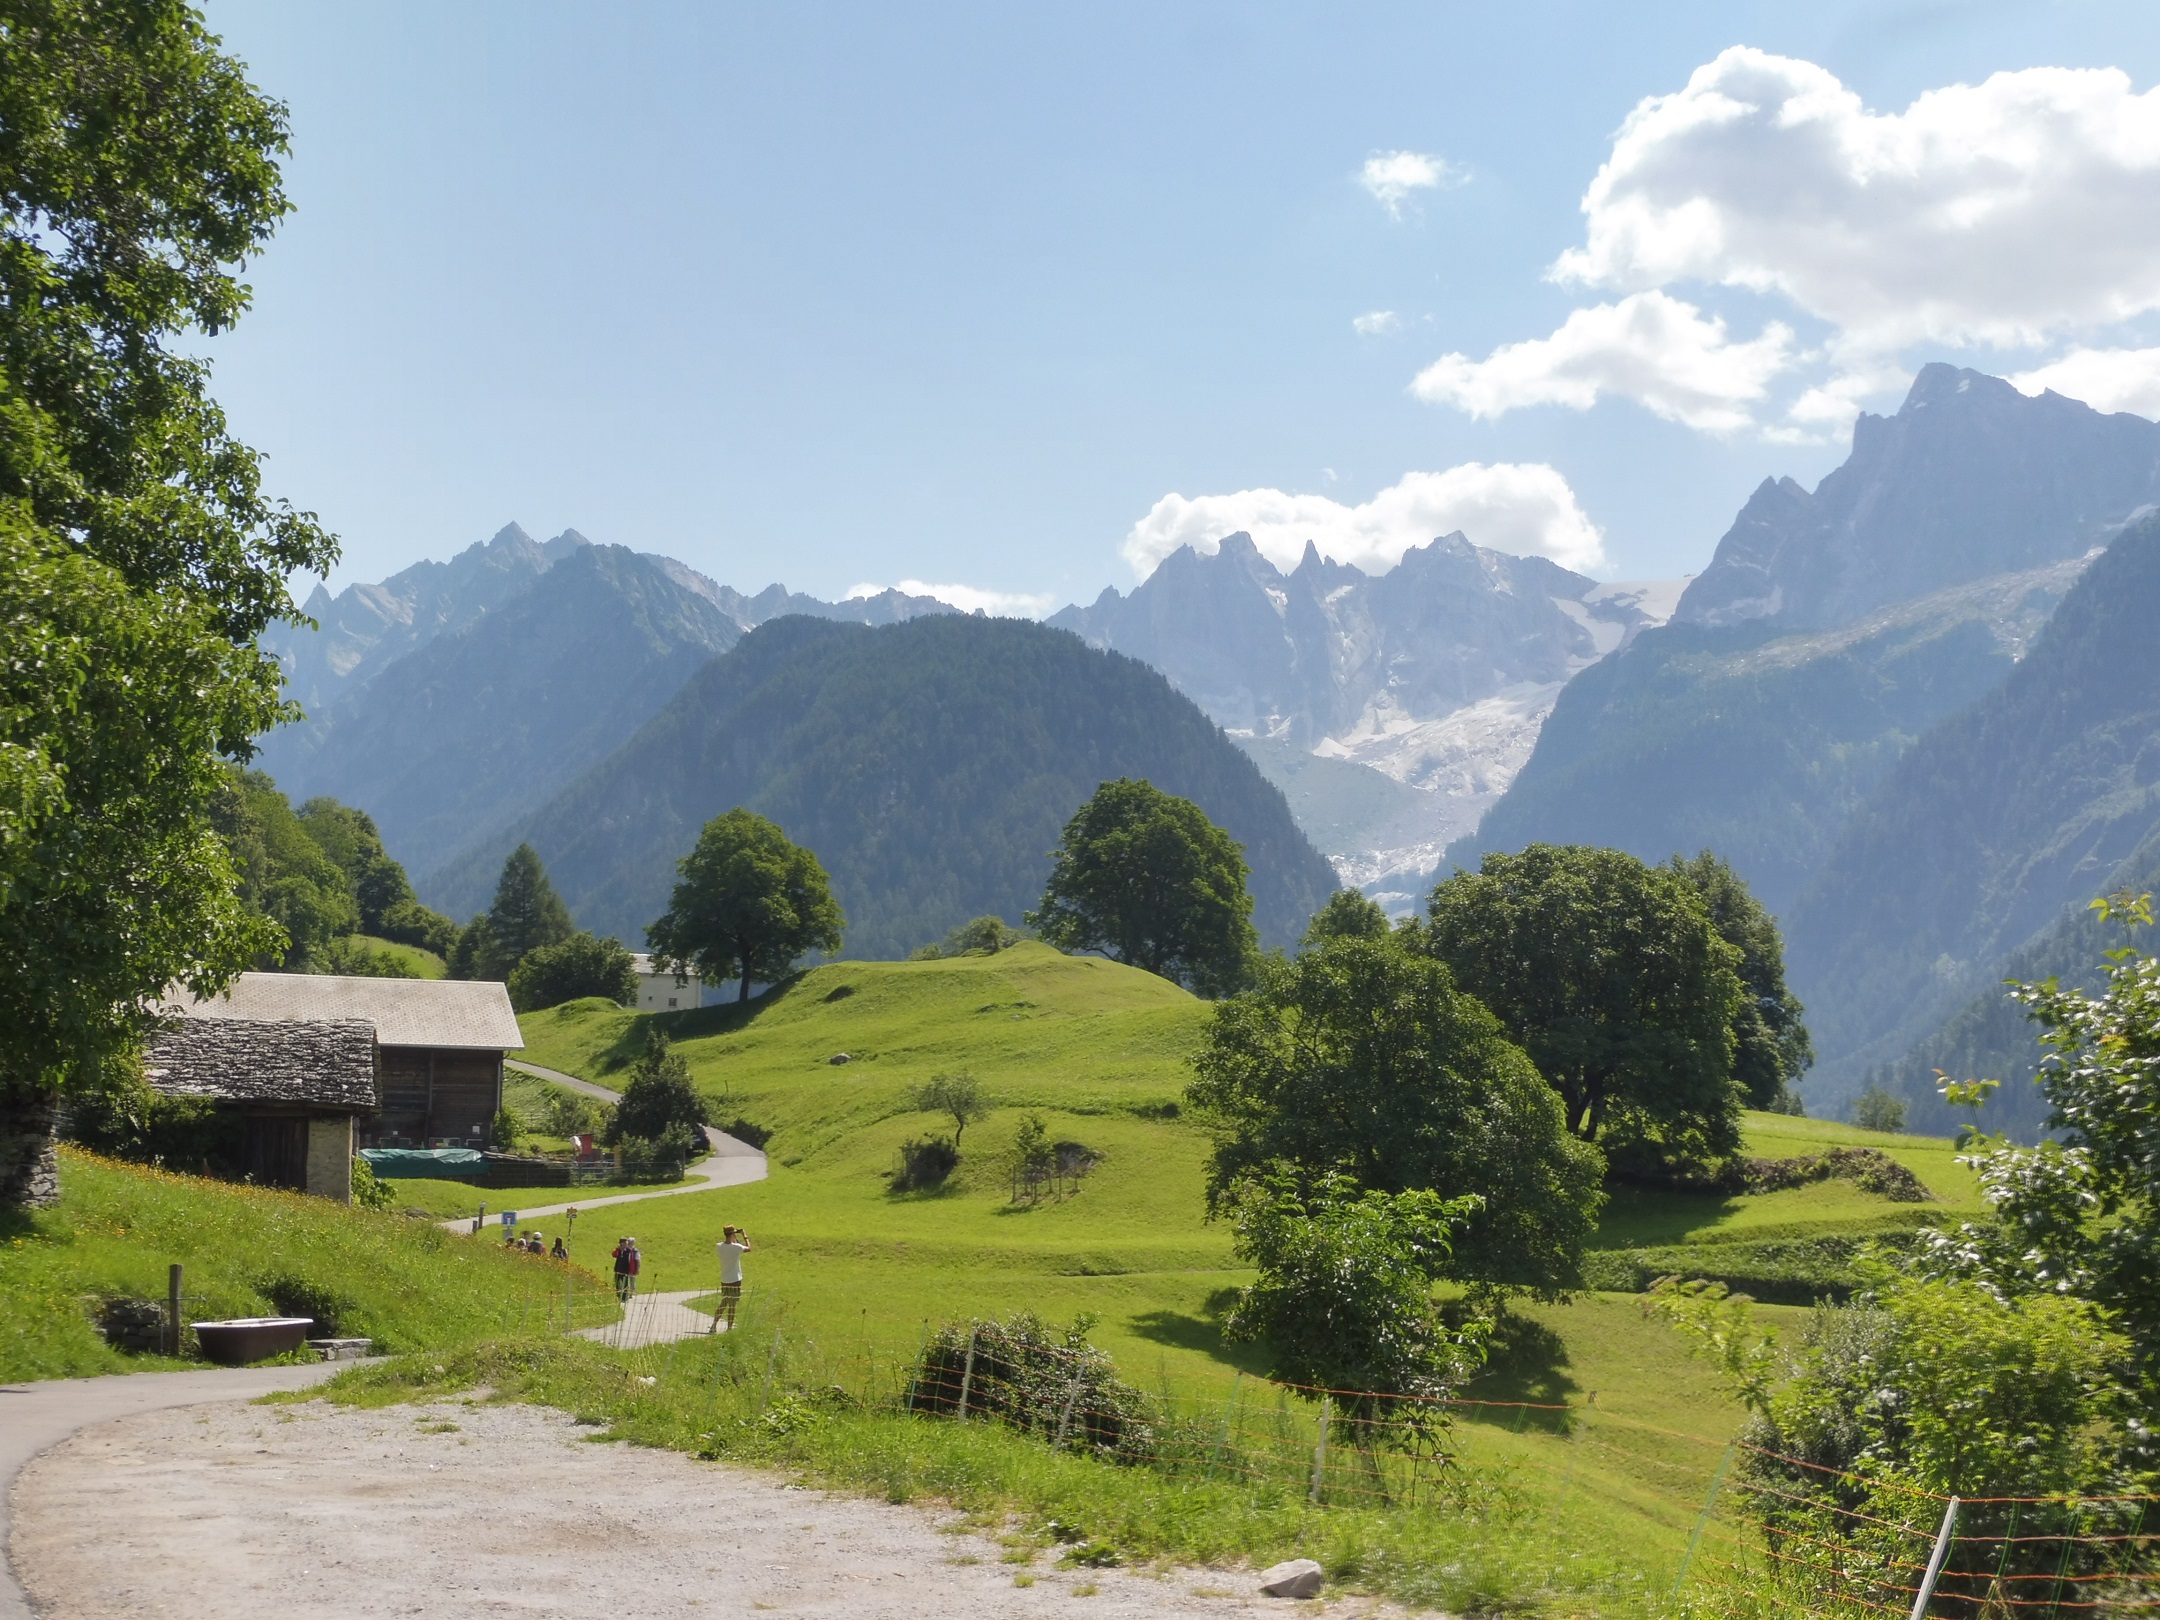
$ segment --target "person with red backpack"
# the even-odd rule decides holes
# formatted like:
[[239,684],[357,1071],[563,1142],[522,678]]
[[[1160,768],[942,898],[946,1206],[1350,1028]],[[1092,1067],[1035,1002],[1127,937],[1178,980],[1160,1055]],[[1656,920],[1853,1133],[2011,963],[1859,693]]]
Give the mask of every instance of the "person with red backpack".
[[612,1252],[615,1284],[619,1303],[625,1304],[635,1295],[640,1259],[635,1238],[622,1237]]

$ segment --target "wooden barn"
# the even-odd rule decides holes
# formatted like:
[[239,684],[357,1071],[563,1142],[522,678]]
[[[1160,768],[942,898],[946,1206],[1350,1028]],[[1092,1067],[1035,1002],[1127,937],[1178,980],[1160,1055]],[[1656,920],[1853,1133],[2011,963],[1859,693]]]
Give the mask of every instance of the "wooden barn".
[[[148,1064],[153,1084],[174,1094],[210,1096],[270,1120],[275,1108],[331,1114],[343,1110],[351,1093],[349,1056],[299,1032],[304,1028],[364,1026],[370,1037],[371,1094],[367,1108],[348,1112],[346,1161],[358,1146],[485,1146],[502,1100],[504,1054],[524,1044],[503,983],[246,972],[225,995],[203,1001],[182,995],[167,1006],[179,1022],[151,1043]],[[281,1040],[232,1032],[213,1038],[191,1031],[196,1026],[271,1025],[285,1032]],[[289,1125],[278,1174],[258,1177],[275,1185],[314,1186],[292,1178]],[[312,1050],[320,1071],[312,1082],[298,1072]]]

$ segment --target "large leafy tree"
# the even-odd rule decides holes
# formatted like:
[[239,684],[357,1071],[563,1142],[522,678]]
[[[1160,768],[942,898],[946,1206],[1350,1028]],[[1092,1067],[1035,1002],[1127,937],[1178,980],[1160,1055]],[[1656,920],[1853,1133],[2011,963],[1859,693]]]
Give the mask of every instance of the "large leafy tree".
[[1306,1185],[1284,1174],[1243,1187],[1235,1214],[1236,1252],[1260,1274],[1241,1292],[1225,1323],[1225,1337],[1267,1345],[1279,1380],[1339,1392],[1337,1401],[1358,1419],[1386,1415],[1392,1397],[1444,1397],[1479,1361],[1475,1345],[1447,1330],[1433,1297],[1434,1283],[1451,1272],[1452,1234],[1476,1212],[1477,1199],[1445,1200],[1430,1190],[1385,1193],[1362,1188],[1345,1175],[1328,1174]]
[[785,976],[802,956],[812,951],[837,952],[844,934],[844,917],[815,854],[791,842],[777,824],[739,807],[707,822],[694,849],[678,863],[679,876],[668,911],[648,928],[649,946],[656,957],[680,970],[689,968],[714,981],[740,976],[741,997],[747,1001],[753,981],[771,983]]
[[176,981],[210,994],[276,942],[274,929],[239,900],[232,862],[210,823],[210,808],[226,782],[218,756],[246,756],[250,738],[283,718],[278,667],[255,643],[268,623],[293,612],[284,582],[295,569],[327,569],[337,549],[315,521],[262,493],[257,456],[230,435],[195,347],[241,315],[249,294],[235,272],[287,212],[276,161],[285,148],[285,111],[259,94],[187,7],[172,0],[0,0],[0,954],[11,966],[0,978],[0,1205],[51,1196],[50,1118],[62,1087],[97,1084],[104,1066],[139,1040],[159,992]]
[[1750,1106],[1761,1109],[1798,1111],[1793,1089],[1815,1058],[1811,1038],[1803,1019],[1804,1008],[1785,982],[1782,938],[1776,922],[1726,860],[1706,850],[1691,859],[1674,856],[1667,866],[1693,885],[1721,938],[1741,952],[1737,968],[1743,992],[1733,1015],[1734,1074]]
[[[1934,1239],[1933,1270],[1979,1278],[2004,1295],[2066,1293],[2094,1301],[2113,1313],[2140,1348],[2148,1389],[2160,1384],[2160,1272],[2160,959],[2128,947],[2110,952],[2105,985],[2098,995],[2064,987],[2052,979],[2012,990],[2042,1029],[2041,1043],[2049,1049],[2036,1080],[2048,1102],[2050,1139],[2028,1148],[1985,1137],[1970,1158],[1997,1219]],[[2100,914],[2144,926],[2152,921],[2151,898],[2118,896],[2094,903]],[[1952,1101],[1980,1101],[1987,1081],[1951,1086]]]
[[320,971],[332,942],[353,932],[361,916],[346,870],[318,843],[312,826],[295,815],[287,799],[266,774],[255,770],[231,769],[226,788],[212,805],[212,821],[229,846],[239,872],[241,898],[279,926],[284,938],[283,949],[268,954],[257,966]]
[[541,946],[527,953],[507,977],[507,989],[515,1011],[537,1011],[586,997],[602,997],[625,1005],[634,1004],[638,989],[632,954],[613,937],[599,937],[581,931],[558,943]]
[[1740,997],[1739,951],[1722,939],[1693,883],[1671,869],[1653,869],[1624,852],[1592,847],[1537,844],[1518,854],[1488,854],[1476,873],[1458,872],[1436,887],[1429,902],[1428,949],[1452,970],[1456,984],[1489,1007],[1564,1100],[1569,1128],[1584,1141],[1612,1135],[1668,1159],[1685,1161],[1726,1155],[1738,1148],[1741,1094],[1735,1082],[1733,1020]]
[[1026,918],[1045,941],[1068,951],[1091,951],[1179,982],[1205,996],[1231,993],[1247,982],[1257,948],[1245,862],[1238,844],[1190,801],[1160,791],[1147,781],[1122,778],[1103,783],[1063,830],[1040,908]]
[[1447,1274],[1484,1288],[1525,1288],[1549,1297],[1579,1285],[1580,1255],[1602,1204],[1603,1159],[1596,1147],[1568,1135],[1558,1099],[1488,1011],[1458,989],[1447,968],[1392,936],[1325,939],[1290,962],[1264,961],[1257,990],[1219,1003],[1196,1061],[1188,1098],[1216,1139],[1207,1188],[1212,1209],[1233,1207],[1246,1187],[1286,1172],[1308,1186],[1337,1171],[1375,1192],[1432,1191],[1448,1201],[1475,1194],[1481,1204],[1455,1237]]

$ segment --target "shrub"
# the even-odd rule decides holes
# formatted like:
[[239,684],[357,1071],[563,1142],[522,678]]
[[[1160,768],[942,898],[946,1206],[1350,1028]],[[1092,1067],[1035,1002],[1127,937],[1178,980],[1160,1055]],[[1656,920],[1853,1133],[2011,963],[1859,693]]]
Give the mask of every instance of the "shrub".
[[527,953],[510,972],[506,985],[514,1008],[519,1012],[540,1010],[587,997],[602,997],[623,1005],[635,1004],[637,987],[632,955],[618,940],[582,932],[555,944],[540,946]]
[[386,1210],[394,1207],[396,1200],[395,1190],[386,1182],[377,1176],[368,1160],[355,1156],[352,1162],[352,1201],[356,1207],[373,1210]]
[[566,1138],[593,1131],[600,1122],[601,1110],[593,1100],[557,1086],[546,1093],[545,1124],[549,1134]]
[[980,1320],[943,1325],[926,1345],[907,1394],[910,1410],[938,1415],[958,1414],[964,1383],[967,1393],[966,1417],[992,1420],[1054,1442],[1062,1435],[1066,1444],[1124,1464],[1146,1461],[1154,1454],[1158,1423],[1143,1393],[1118,1379],[1111,1358],[1085,1341],[1094,1319],[1084,1315],[1059,1334],[1032,1313],[1023,1311],[1004,1321]]
[[671,1126],[681,1125],[694,1143],[702,1142],[702,1128],[707,1122],[706,1102],[690,1080],[685,1061],[672,1050],[667,1035],[655,1029],[649,1036],[646,1049],[639,1059],[604,1131],[604,1140],[611,1147],[633,1139],[649,1142],[661,1141]]
[[900,1167],[891,1174],[891,1189],[900,1192],[923,1190],[943,1185],[957,1167],[960,1157],[957,1147],[947,1138],[932,1137],[905,1141],[899,1149]]

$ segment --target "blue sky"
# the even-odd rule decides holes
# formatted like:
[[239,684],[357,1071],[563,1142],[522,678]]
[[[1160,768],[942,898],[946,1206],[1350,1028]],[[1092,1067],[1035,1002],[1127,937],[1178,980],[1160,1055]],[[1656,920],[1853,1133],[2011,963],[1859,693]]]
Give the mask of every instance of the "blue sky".
[[[378,4],[340,9],[250,2],[210,4],[210,23],[292,113],[294,217],[250,272],[255,312],[210,350],[235,428],[270,454],[270,483],[343,535],[341,580],[374,578],[484,538],[506,520],[671,553],[743,589],[921,581],[1053,603],[1131,584],[1164,548],[1258,518],[1279,549],[1311,529],[1332,553],[1384,567],[1418,525],[1459,518],[1474,541],[1555,555],[1611,578],[1663,577],[1699,569],[1749,488],[1769,473],[1813,481],[1841,459],[1852,408],[1892,409],[1917,363],[1939,357],[2034,377],[2109,407],[2159,411],[2160,105],[2160,7],[2100,4],[1108,6]],[[1620,148],[1615,135],[1649,97],[1671,98]],[[2013,203],[1970,154],[2020,170]],[[1914,99],[2006,72],[1991,92]],[[2025,70],[2119,68],[2126,83]],[[1608,162],[1617,172],[1587,217],[1584,196]]]

